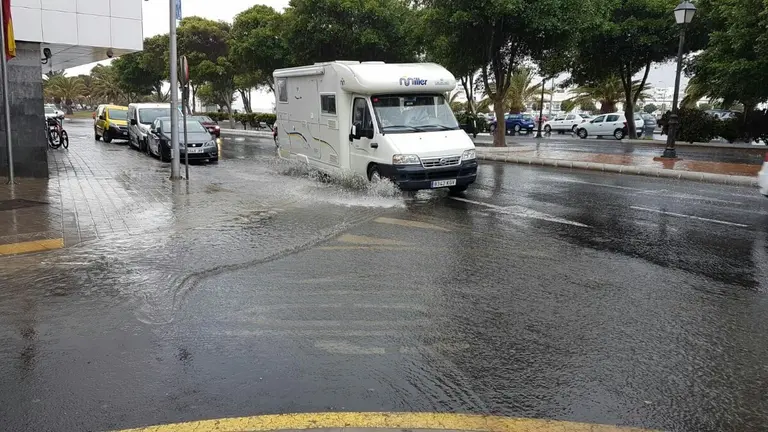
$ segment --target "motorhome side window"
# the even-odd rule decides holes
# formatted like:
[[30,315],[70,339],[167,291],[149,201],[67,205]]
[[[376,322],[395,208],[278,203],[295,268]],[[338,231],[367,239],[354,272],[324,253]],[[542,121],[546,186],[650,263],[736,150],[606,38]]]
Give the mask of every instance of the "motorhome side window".
[[371,114],[367,104],[366,100],[362,98],[357,98],[354,100],[353,111],[353,115],[352,124],[362,124],[363,130],[373,130],[373,124]]
[[283,102],[288,102],[288,98],[287,83],[285,78],[282,78],[277,80],[278,101]]
[[336,115],[336,110],[335,93],[330,95],[321,95],[321,112],[324,114]]

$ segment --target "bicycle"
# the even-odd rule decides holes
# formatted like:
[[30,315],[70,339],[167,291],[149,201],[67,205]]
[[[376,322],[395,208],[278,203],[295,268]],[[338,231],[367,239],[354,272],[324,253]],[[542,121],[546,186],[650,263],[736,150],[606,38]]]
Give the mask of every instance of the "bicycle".
[[68,134],[63,127],[63,122],[55,118],[46,118],[46,134],[50,148],[57,149],[62,146],[67,150],[69,143]]

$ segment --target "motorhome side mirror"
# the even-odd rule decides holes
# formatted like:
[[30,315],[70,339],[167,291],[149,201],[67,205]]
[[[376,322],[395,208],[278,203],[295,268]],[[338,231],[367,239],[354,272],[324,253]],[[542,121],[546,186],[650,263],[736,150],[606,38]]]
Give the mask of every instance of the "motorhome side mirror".
[[135,119],[131,119],[130,122],[130,124],[134,126],[137,125],[137,121]]
[[350,137],[349,135],[350,140],[359,139],[361,138],[360,132],[361,130],[361,124],[359,123],[355,123],[351,128]]

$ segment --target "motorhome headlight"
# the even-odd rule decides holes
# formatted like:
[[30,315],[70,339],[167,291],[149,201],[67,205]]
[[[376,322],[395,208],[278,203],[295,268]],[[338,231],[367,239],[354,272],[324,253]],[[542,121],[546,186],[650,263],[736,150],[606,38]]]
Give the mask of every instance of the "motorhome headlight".
[[206,142],[204,145],[204,147],[216,147],[216,145],[217,145],[215,140],[213,140]]
[[416,155],[410,154],[394,154],[393,157],[393,165],[417,165],[421,164],[420,158]]
[[462,160],[472,160],[476,159],[476,153],[475,149],[468,149],[470,150],[465,150],[462,155]]

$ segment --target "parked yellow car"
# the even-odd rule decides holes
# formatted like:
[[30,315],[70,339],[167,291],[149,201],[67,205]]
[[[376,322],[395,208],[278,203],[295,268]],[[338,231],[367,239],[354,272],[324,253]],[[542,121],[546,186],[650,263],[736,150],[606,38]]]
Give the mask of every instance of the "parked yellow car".
[[94,134],[97,141],[102,137],[105,143],[110,143],[113,139],[119,139],[128,140],[128,128],[127,119],[128,107],[124,106],[110,105],[100,105],[95,113],[94,126]]

